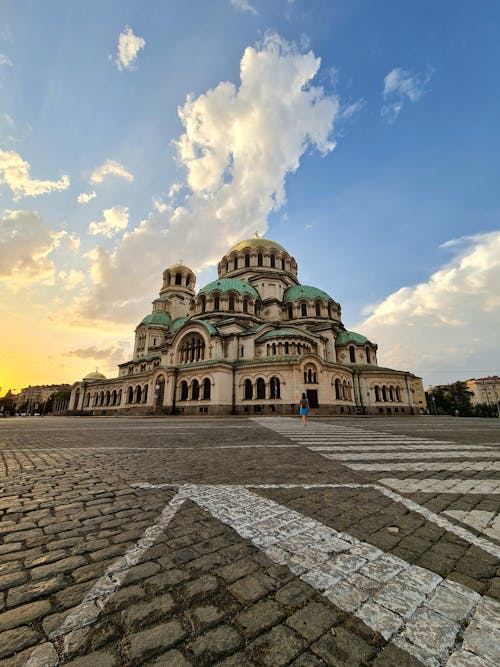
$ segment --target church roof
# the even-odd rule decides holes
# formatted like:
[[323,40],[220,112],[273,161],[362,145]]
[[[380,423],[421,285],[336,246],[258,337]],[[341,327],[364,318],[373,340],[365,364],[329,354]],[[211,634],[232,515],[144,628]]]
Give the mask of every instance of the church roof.
[[248,248],[254,249],[259,248],[275,249],[284,252],[288,252],[281,245],[276,242],[266,238],[254,237],[249,239],[239,242],[231,247],[226,254],[230,254],[231,252],[238,251]]
[[156,311],[144,317],[140,324],[155,324],[169,327],[172,321],[170,315],[163,311]]
[[96,371],[88,373],[88,374],[82,379],[87,381],[100,380],[104,380],[106,379],[105,375],[104,375],[96,370]]
[[263,341],[268,339],[282,337],[308,337],[306,333],[302,331],[295,329],[296,330],[288,329],[274,329],[269,331],[268,331],[258,337],[258,341]]
[[344,345],[349,343],[364,344],[369,342],[367,338],[360,334],[354,332],[346,331],[340,331],[335,341],[336,345]]
[[296,301],[301,298],[304,298],[312,300],[318,298],[328,301],[333,299],[325,292],[316,287],[301,285],[288,287],[283,296],[283,302],[290,301]]
[[189,320],[189,316],[182,316],[184,317],[179,317],[175,319],[172,323],[171,328],[172,331],[175,331],[179,329]]
[[259,295],[256,289],[251,285],[239,279],[224,278],[211,282],[200,289],[199,294],[209,294],[216,291],[220,291],[222,294],[230,291],[235,291],[240,294],[249,294],[255,298],[259,298]]

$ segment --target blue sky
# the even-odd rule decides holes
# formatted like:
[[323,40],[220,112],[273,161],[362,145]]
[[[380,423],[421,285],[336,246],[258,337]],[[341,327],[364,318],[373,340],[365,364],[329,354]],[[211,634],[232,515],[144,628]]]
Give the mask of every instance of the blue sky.
[[108,374],[129,355],[133,330],[159,289],[162,269],[181,258],[198,273],[198,288],[215,276],[215,263],[229,245],[258,231],[284,245],[298,259],[301,283],[320,286],[342,304],[344,324],[378,342],[381,363],[421,374],[427,384],[500,373],[499,328],[500,231],[498,193],[500,143],[499,118],[500,7],[495,3],[421,2],[214,0],[210,2],[119,1],[87,2],[4,0],[0,8],[0,273],[3,295],[0,316],[9,323],[3,330],[2,387],[75,380],[97,365]]

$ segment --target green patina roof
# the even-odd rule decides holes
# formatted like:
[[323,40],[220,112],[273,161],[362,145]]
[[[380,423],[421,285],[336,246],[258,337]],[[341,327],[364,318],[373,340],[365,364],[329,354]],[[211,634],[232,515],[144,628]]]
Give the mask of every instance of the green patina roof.
[[192,319],[187,316],[183,316],[178,318],[174,320],[170,328],[171,332],[176,332],[185,326],[195,323],[203,325],[209,332],[209,333],[214,334],[218,333],[216,327],[211,324],[200,319]]
[[288,287],[283,296],[283,302],[290,301],[296,301],[301,298],[304,298],[312,300],[318,298],[328,301],[333,299],[325,292],[316,287],[301,285]]
[[140,324],[156,324],[165,326],[169,327],[172,321],[169,314],[163,311],[156,311],[144,317]]
[[234,291],[240,294],[249,294],[255,298],[259,298],[259,294],[255,288],[249,284],[241,280],[228,278],[224,278],[212,282],[206,285],[200,290],[198,294],[208,294],[217,291],[224,293],[231,291]]
[[261,341],[273,338],[282,337],[308,337],[306,334],[298,330],[286,329],[275,329],[266,332],[260,336],[259,336],[258,340]]
[[170,327],[172,331],[175,331],[181,328],[189,319],[186,315],[182,317],[177,318],[172,322],[171,327]]
[[211,334],[217,334],[218,332],[217,328],[215,326],[208,322],[200,319],[194,319],[189,321],[189,324],[196,323],[203,325]]
[[347,331],[340,331],[336,339],[336,345],[344,345],[349,343],[364,344],[369,342],[367,338],[358,333]]

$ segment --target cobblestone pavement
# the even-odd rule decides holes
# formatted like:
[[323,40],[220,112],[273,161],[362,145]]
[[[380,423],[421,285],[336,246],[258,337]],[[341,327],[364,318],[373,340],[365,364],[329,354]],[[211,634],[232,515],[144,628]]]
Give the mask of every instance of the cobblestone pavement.
[[69,665],[75,667],[224,665],[228,667],[336,665],[490,667],[500,664],[500,421],[450,418],[317,419],[304,428],[296,418],[262,418],[190,419],[182,417],[157,419],[101,418],[30,418],[0,420],[0,665],[42,667]]

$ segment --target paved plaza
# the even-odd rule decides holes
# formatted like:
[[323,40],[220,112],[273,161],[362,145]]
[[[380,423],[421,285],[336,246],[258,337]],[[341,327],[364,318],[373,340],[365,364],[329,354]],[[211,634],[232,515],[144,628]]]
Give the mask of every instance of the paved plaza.
[[65,665],[84,667],[224,665],[233,667],[293,665],[297,667],[332,665],[391,667],[498,667],[500,655],[500,420],[435,417],[314,419],[304,428],[298,418],[179,418],[13,418],[0,421],[0,666],[46,667]]

